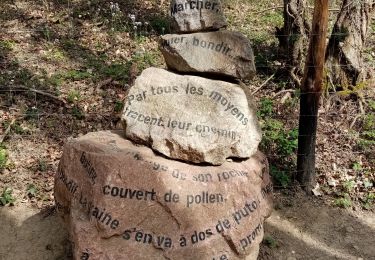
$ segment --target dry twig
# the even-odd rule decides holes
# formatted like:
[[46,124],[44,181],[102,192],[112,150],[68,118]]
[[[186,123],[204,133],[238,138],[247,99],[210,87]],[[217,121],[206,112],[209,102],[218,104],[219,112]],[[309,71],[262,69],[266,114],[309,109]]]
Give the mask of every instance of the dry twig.
[[[270,7],[260,11],[252,13],[255,14],[259,14],[272,10],[281,9],[285,7],[283,6],[273,6],[275,7]],[[337,12],[341,10],[340,9],[332,8],[333,9],[329,9],[329,11],[333,12]],[[315,8],[313,6],[309,6],[306,8],[313,9]]]
[[256,12],[252,13],[255,14],[260,14],[271,10],[280,9],[281,9],[285,6],[275,6],[273,7],[267,8],[263,10]]
[[9,133],[11,129],[11,128],[16,121],[15,117],[10,123],[4,133],[0,138],[0,143],[1,145]]
[[270,80],[274,78],[275,74],[275,73],[272,75],[264,82],[256,89],[250,94],[254,95],[256,93],[266,85]]
[[292,93],[296,91],[293,89],[284,89],[286,90],[282,90],[275,94],[273,97],[274,98],[284,93]]
[[50,98],[61,103],[65,104],[68,102],[65,99],[61,98],[46,92],[32,88],[29,88],[25,86],[18,86],[15,88],[13,88],[8,91],[15,92],[19,92],[30,91],[40,95],[42,95]]

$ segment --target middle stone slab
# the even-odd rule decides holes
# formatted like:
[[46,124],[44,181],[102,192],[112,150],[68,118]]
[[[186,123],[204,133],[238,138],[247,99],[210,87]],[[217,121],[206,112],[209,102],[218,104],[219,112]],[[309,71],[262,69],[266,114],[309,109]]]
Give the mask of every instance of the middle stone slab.
[[212,80],[195,76],[184,76],[169,72],[163,69],[153,68],[147,68],[137,79],[134,86],[130,89],[125,101],[125,105],[122,117],[126,137],[140,143],[148,145],[157,151],[171,158],[198,163],[206,162],[216,165],[223,164],[228,157],[247,158],[253,155],[256,151],[261,138],[261,134],[255,113],[250,103],[250,96],[238,85],[222,81]]
[[160,45],[160,49],[169,68],[176,71],[188,73],[196,73],[211,74],[225,76],[237,79],[250,79],[254,76],[256,71],[253,52],[250,41],[241,33],[232,31],[222,31],[201,33],[185,34],[181,35],[175,34],[170,34],[162,36],[162,41]]

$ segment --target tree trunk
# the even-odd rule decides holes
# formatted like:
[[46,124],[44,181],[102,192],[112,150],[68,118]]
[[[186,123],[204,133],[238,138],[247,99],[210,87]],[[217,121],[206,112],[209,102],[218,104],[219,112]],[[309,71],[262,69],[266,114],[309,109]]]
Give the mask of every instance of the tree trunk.
[[297,75],[302,75],[306,49],[310,27],[309,23],[307,21],[306,17],[307,9],[305,8],[306,0],[284,0],[284,25],[281,29],[276,26],[276,36],[279,41],[279,45],[282,51],[286,55],[287,64],[290,68],[293,78]]
[[351,0],[343,0],[342,5],[332,32],[327,49],[326,56],[327,81],[331,84],[334,89],[339,90],[346,90],[365,80],[366,76],[366,72],[363,66],[363,60],[362,53],[365,43],[368,31],[370,20],[370,15],[375,6],[375,2],[371,0],[359,0],[355,1]]
[[297,168],[297,179],[307,192],[311,192],[316,183],[315,166],[315,148],[317,125],[319,102],[322,89],[323,73],[323,69],[325,60],[326,42],[328,23],[328,0],[315,0],[315,3],[312,29],[308,54],[306,58],[305,70],[303,80],[301,85],[300,106],[299,129],[298,145]]

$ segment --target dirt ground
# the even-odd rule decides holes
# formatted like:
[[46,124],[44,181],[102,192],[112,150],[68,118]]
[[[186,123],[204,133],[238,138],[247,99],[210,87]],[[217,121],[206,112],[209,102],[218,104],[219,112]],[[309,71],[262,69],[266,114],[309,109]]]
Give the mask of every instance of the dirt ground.
[[[294,194],[276,194],[275,209],[265,225],[265,238],[269,243],[263,242],[258,260],[305,260],[321,259],[370,260],[375,258],[374,238],[375,234],[375,219],[374,214],[335,208],[325,205],[321,200],[306,197],[302,192]],[[0,217],[2,221],[0,228],[0,260],[71,260],[68,236],[64,226],[59,216],[40,211],[30,207],[26,204],[21,204],[16,207],[0,208]]]

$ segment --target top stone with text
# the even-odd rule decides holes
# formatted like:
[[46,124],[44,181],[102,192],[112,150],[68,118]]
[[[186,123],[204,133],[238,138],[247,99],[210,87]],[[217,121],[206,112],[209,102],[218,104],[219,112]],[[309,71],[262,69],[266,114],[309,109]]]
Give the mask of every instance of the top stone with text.
[[176,32],[187,32],[208,31],[217,30],[227,26],[222,10],[221,0],[172,0],[170,6],[170,14],[172,18],[172,26]]

